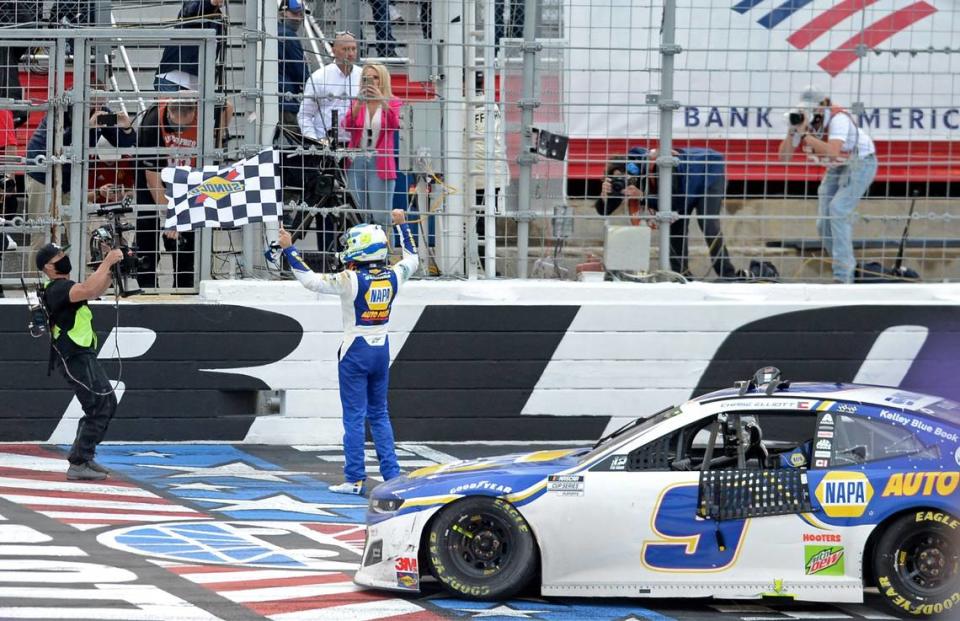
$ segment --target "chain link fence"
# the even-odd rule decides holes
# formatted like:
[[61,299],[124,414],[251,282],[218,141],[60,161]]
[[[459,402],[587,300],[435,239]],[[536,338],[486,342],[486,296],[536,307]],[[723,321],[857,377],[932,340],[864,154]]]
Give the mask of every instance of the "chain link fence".
[[[120,237],[138,253],[139,285],[147,292],[192,293],[208,278],[281,278],[284,268],[263,253],[276,238],[275,224],[174,234],[164,230],[164,166],[228,165],[270,147],[279,150],[285,221],[315,269],[336,269],[340,234],[357,221],[385,222],[389,208],[406,208],[415,224],[423,277],[458,278],[530,277],[567,279],[832,281],[838,262],[854,261],[851,278],[951,281],[957,278],[960,103],[956,41],[958,10],[943,0],[896,3],[885,0],[808,1],[779,4],[761,1],[631,2],[626,0],[310,1],[248,2],[95,1],[73,2],[0,2],[0,136],[3,208],[0,284],[7,288],[35,272],[31,250],[50,240],[70,243],[78,274],[96,264],[98,241]],[[820,198],[829,169],[842,195],[859,163],[838,161],[827,151],[836,117],[856,121],[849,139],[878,164],[865,196],[838,207]],[[819,90],[817,102],[797,108],[808,85]],[[807,115],[791,130],[790,111]]]

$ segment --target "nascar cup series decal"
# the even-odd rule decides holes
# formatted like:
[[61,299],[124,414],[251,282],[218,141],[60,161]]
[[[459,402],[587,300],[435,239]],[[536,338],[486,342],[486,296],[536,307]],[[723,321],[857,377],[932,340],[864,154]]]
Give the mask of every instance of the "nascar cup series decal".
[[856,472],[830,472],[825,476],[816,489],[815,495],[827,516],[834,518],[854,518],[863,516],[874,493],[873,488],[866,476],[862,473]]
[[546,491],[561,496],[583,496],[584,490],[584,479],[583,475],[550,475],[548,478]]

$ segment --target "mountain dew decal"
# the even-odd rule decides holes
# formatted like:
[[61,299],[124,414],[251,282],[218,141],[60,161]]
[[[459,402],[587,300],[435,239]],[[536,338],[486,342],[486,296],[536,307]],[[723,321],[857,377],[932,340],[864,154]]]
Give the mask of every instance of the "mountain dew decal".
[[840,576],[844,576],[844,548],[840,546],[805,546],[805,573],[809,575]]

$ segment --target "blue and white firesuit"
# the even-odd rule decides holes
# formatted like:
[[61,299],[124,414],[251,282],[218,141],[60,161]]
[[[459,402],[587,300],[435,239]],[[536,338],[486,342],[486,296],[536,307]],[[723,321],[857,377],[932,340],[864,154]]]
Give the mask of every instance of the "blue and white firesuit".
[[344,336],[338,354],[339,389],[343,413],[345,466],[344,473],[346,482],[357,482],[366,480],[364,452],[365,429],[364,420],[368,422],[379,462],[381,475],[385,481],[400,475],[388,411],[387,400],[390,361],[387,328],[393,303],[401,285],[417,270],[419,261],[408,224],[395,226],[401,240],[403,259],[392,267],[385,267],[382,263],[360,264],[335,274],[319,274],[309,270],[294,246],[283,250],[295,276],[303,286],[319,293],[340,295],[342,305]]

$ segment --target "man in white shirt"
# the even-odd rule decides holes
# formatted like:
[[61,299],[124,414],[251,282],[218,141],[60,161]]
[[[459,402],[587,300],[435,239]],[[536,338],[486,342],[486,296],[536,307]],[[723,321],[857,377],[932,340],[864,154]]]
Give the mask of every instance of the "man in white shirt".
[[[326,138],[329,130],[337,126],[332,121],[332,111],[337,110],[337,125],[342,121],[352,100],[359,93],[360,85],[361,67],[356,66],[357,52],[357,41],[351,32],[337,32],[332,48],[334,62],[313,72],[305,83],[302,102],[297,115],[299,127],[303,136],[314,140]],[[346,144],[350,138],[345,131],[338,135],[338,142]]]
[[789,130],[779,147],[780,160],[788,161],[799,146],[814,161],[825,166],[826,170],[818,191],[818,214],[817,227],[825,248],[831,256],[834,282],[853,283],[857,263],[853,253],[852,230],[855,213],[860,198],[865,195],[876,175],[878,165],[875,146],[871,138],[856,122],[848,111],[831,103],[830,99],[813,87],[807,87],[795,109],[788,113]]

